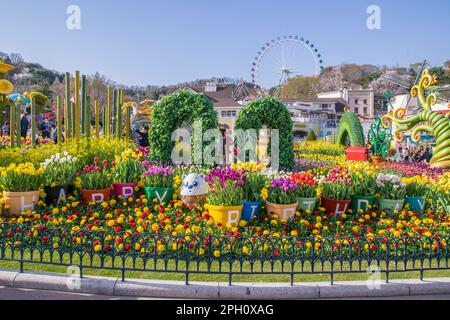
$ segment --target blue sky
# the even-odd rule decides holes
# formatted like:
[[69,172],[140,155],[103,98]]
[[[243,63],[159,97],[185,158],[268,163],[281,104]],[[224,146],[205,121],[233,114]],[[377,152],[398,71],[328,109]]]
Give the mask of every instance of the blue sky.
[[[284,35],[300,35],[313,42],[323,55],[325,66],[348,62],[382,65],[406,65],[427,58],[432,64],[437,65],[450,58],[450,44],[448,40],[450,28],[450,0],[419,1],[415,0],[314,0],[126,0],[0,0],[0,6],[10,14],[2,14],[0,24],[3,35],[0,39],[0,52],[20,52],[26,60],[36,62],[55,70],[72,72],[77,69],[86,74],[100,72],[113,80],[127,85],[168,84],[215,76],[225,76],[250,80],[251,67],[254,57],[263,44],[269,40]],[[66,29],[66,8],[72,4],[80,5],[82,29],[74,31]],[[381,7],[381,30],[370,31],[366,26],[367,8],[371,3]]]

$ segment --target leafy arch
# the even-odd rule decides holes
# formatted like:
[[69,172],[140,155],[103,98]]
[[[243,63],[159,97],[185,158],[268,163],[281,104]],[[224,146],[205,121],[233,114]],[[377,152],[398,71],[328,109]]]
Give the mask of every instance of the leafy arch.
[[363,129],[361,124],[357,116],[354,112],[346,112],[341,119],[340,122],[337,135],[337,143],[346,146],[349,138],[350,142],[353,147],[362,147],[365,145],[365,141]]
[[[192,124],[196,121],[202,121],[202,132],[211,129],[215,129],[219,127],[217,113],[213,107],[213,102],[203,94],[194,93],[188,90],[180,90],[162,98],[160,102],[156,103],[153,108],[152,115],[153,120],[151,126],[149,134],[150,150],[150,156],[153,161],[168,162],[171,160],[171,153],[174,146],[172,139],[172,132],[181,127],[183,123],[188,123]],[[195,148],[192,148],[192,152],[195,153]],[[192,139],[196,138],[192,134]]]
[[242,109],[239,113],[236,121],[235,128],[245,130],[254,129],[258,132],[264,126],[270,129],[279,129],[279,134],[280,150],[279,154],[280,158],[280,168],[292,169],[295,164],[294,158],[293,141],[293,125],[291,116],[284,104],[272,97],[268,97],[251,102],[248,106]]

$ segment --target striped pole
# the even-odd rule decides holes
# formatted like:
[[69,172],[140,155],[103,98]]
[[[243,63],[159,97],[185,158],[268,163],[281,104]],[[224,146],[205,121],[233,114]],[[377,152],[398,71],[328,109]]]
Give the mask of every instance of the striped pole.
[[69,103],[70,109],[71,118],[70,116],[71,130],[71,138],[74,139],[75,137],[75,127],[76,129],[75,120],[75,103],[73,102],[71,102]]
[[64,118],[64,128],[66,141],[68,140],[71,135],[71,124],[70,120],[69,115],[71,115],[71,104],[70,97],[71,99],[70,90],[70,82],[71,80],[70,73],[67,72],[65,76],[66,87],[65,90],[66,90],[65,95]]
[[131,136],[131,105],[130,105],[126,107],[126,137],[128,140]]
[[112,129],[112,133],[113,137],[117,137],[117,113],[118,95],[118,90],[114,89],[113,92],[113,118]]
[[62,133],[62,109],[63,105],[62,103],[62,99],[59,95],[57,98],[57,138],[58,144],[61,144],[63,142]]

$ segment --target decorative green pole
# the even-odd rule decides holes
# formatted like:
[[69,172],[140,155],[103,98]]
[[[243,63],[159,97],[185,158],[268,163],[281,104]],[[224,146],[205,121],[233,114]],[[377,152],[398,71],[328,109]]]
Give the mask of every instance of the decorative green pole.
[[71,125],[71,138],[74,139],[75,137],[75,104],[74,102],[70,102],[70,112],[71,116],[70,121]]
[[131,112],[132,104],[128,104],[130,105],[126,105],[126,135],[127,141],[131,136]]
[[91,117],[90,113],[91,107],[91,98],[92,97],[88,96],[86,98],[86,103],[85,114],[84,119],[85,117],[85,133],[88,138],[91,138]]
[[80,110],[81,106],[80,95],[80,72],[76,70],[75,75],[75,86],[74,84],[75,90],[75,107],[74,132],[77,143],[80,139]]
[[98,103],[99,102],[95,100],[94,103],[95,121],[95,126],[96,138],[99,138],[100,136],[100,108]]
[[10,105],[10,133],[9,131],[10,139],[10,146],[12,149],[15,145],[15,118],[16,116],[15,105],[11,104],[13,105]]
[[63,141],[62,136],[62,109],[63,105],[62,103],[62,99],[59,95],[57,98],[57,140],[60,145]]
[[123,101],[124,91],[119,89],[118,94],[117,114],[117,124],[116,122],[117,127],[116,132],[117,130],[117,138],[120,139],[122,138],[123,128],[123,109],[122,111]]
[[117,114],[118,96],[118,92],[115,88],[113,91],[113,115],[112,132],[112,136],[115,137],[117,136]]
[[71,99],[70,90],[70,84],[71,78],[70,73],[67,72],[65,76],[66,87],[65,90],[66,90],[65,95],[64,119],[64,127],[65,131],[66,141],[71,137],[71,122],[69,116],[70,114],[73,118],[73,114],[71,112],[71,104],[70,97]]
[[86,128],[86,105],[87,101],[86,86],[86,76],[84,75],[82,75],[81,80],[81,135],[83,135],[87,133]]
[[16,124],[17,130],[16,134],[17,144],[18,147],[21,147],[21,112],[21,108],[19,104],[17,104],[16,107]]
[[108,99],[106,111],[105,116],[105,120],[103,124],[104,130],[104,136],[108,138],[109,139],[110,138],[111,130],[111,112],[113,101],[113,91],[111,87],[108,87]]
[[31,94],[31,143],[33,147],[36,143],[36,99],[34,95],[35,94]]

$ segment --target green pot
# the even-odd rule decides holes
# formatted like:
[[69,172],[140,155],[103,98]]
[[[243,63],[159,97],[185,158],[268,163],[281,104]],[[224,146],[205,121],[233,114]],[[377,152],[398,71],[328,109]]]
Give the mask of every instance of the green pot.
[[359,210],[363,210],[364,213],[368,211],[369,209],[368,207],[373,205],[375,202],[375,197],[373,196],[358,196],[356,195],[351,197],[352,202],[351,204],[351,208],[354,214],[359,212]]
[[297,210],[301,210],[305,213],[308,209],[311,212],[313,212],[318,202],[318,198],[297,198],[298,202],[298,205]]
[[144,190],[146,196],[149,201],[153,201],[153,199],[157,199],[160,204],[164,203],[168,203],[173,199],[174,191],[175,191],[173,187],[166,188],[162,187],[145,187]]
[[410,205],[409,206],[410,210],[411,210],[415,213],[422,213],[424,210],[426,204],[426,200],[425,197],[407,197],[405,203]]
[[399,200],[384,199],[380,199],[380,210],[383,211],[388,211],[391,213],[392,213],[396,210],[400,210],[399,211],[403,209],[405,201],[405,199]]

